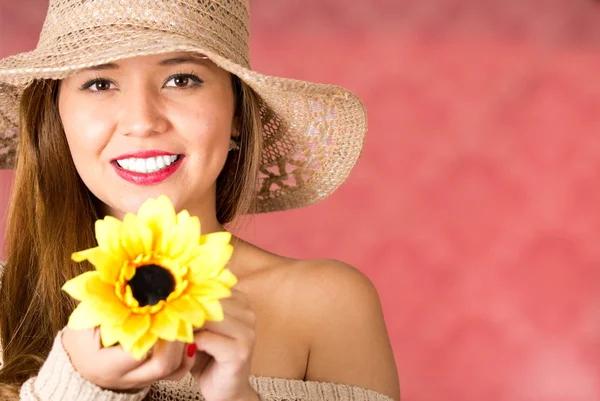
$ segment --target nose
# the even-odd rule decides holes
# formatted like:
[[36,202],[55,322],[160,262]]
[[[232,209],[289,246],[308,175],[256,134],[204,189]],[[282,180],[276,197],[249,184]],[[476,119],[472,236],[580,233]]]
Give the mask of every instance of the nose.
[[149,89],[137,89],[122,94],[119,115],[120,113],[118,132],[127,136],[145,137],[162,133],[166,131],[168,127],[168,120],[159,94]]

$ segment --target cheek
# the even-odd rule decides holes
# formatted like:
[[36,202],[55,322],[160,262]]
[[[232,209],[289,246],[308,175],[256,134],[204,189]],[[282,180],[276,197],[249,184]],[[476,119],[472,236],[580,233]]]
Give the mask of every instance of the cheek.
[[209,160],[213,160],[217,163],[226,157],[232,132],[232,115],[228,112],[226,108],[210,107],[199,107],[194,110],[189,110],[181,120],[183,125],[176,131],[186,135],[184,139],[187,144],[188,148],[200,158]]
[[85,103],[81,102],[75,106],[72,102],[67,101],[61,104],[59,109],[65,133],[73,158],[78,165],[77,160],[85,160],[87,164],[100,154],[110,137],[110,120],[96,107],[86,107]]
[[102,163],[98,163],[101,152],[108,140],[109,136],[108,134],[110,127],[105,115],[101,115],[97,108],[92,109],[83,100],[67,99],[59,103],[59,110],[66,138],[76,170],[83,181],[88,188],[97,195],[99,195],[95,190],[97,189],[102,175]]

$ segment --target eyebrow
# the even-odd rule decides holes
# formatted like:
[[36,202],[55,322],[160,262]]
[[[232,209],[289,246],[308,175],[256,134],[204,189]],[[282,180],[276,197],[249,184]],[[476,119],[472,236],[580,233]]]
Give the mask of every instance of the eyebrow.
[[[199,65],[206,65],[207,57],[203,55],[201,56],[194,56],[196,57],[186,56],[178,57],[162,60],[156,65],[163,66],[167,66],[178,65],[187,63],[191,63]],[[87,68],[84,70],[91,71],[113,70],[119,68],[118,64],[112,63],[108,63]]]

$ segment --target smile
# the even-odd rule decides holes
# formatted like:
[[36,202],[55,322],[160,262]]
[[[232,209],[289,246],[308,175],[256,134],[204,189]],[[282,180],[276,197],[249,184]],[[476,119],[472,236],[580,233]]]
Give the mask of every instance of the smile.
[[115,160],[118,166],[125,170],[133,172],[148,174],[163,170],[167,168],[181,157],[177,155],[163,155],[161,156],[142,158],[130,158]]
[[136,185],[150,185],[157,184],[165,180],[173,174],[181,165],[184,159],[183,155],[159,155],[141,158],[139,157],[128,157],[115,160],[112,163],[118,176],[125,180]]

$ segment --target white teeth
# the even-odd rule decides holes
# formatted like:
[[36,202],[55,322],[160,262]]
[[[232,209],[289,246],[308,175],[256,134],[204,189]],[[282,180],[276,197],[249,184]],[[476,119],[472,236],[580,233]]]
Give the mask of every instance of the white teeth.
[[134,167],[130,170],[138,172],[143,173],[147,172],[145,168],[145,161],[144,159],[136,158],[135,161],[134,166],[130,166],[132,167]]
[[147,172],[153,172],[157,171],[156,160],[155,158],[147,158],[145,162],[145,167]]
[[163,156],[160,156],[142,159],[143,158],[130,158],[117,160],[117,164],[122,168],[129,171],[141,173],[152,173],[163,169],[171,164],[177,160],[179,156],[173,155],[167,155]]

